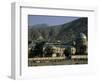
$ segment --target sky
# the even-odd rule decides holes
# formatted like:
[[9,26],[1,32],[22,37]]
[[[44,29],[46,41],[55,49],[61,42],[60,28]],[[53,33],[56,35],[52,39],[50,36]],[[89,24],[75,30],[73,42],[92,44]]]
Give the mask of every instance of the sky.
[[79,17],[63,16],[53,16],[39,15],[28,15],[28,26],[30,26],[38,24],[46,24],[50,26],[54,25],[58,25],[70,22],[71,21],[78,19]]

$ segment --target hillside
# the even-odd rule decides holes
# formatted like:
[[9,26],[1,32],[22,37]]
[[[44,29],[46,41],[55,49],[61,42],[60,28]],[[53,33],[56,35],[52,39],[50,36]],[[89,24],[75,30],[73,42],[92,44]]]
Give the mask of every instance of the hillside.
[[41,24],[32,26],[30,27],[29,25],[28,29],[29,27],[28,32],[28,39],[31,40],[36,40],[40,37],[38,36],[42,36],[44,40],[49,41],[55,41],[60,40],[62,42],[69,42],[76,38],[77,35],[81,32],[85,33],[87,35],[88,28],[87,30],[88,26],[88,22],[87,18],[83,17],[85,18],[80,18],[76,20],[72,21],[71,22],[60,25],[53,26],[49,26],[45,24]]

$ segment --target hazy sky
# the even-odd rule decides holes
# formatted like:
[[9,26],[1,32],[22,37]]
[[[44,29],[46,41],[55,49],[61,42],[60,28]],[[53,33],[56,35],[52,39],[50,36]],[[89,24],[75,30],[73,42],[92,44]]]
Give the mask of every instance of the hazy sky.
[[79,18],[79,17],[63,16],[50,16],[36,15],[29,15],[28,18],[28,25],[30,26],[38,24],[47,24],[51,26],[52,25],[58,25],[62,24],[75,20]]

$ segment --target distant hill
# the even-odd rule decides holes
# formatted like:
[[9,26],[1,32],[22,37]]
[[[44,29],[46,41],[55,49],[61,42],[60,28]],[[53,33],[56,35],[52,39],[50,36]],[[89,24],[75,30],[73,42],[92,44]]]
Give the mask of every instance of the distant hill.
[[44,27],[48,27],[48,25],[46,24],[35,24],[37,25],[29,26],[29,28],[39,28]]
[[37,40],[38,38],[38,37],[42,36],[44,40],[49,41],[55,41],[59,40],[63,42],[69,42],[76,38],[77,35],[81,32],[85,33],[87,36],[88,26],[88,19],[84,17],[85,18],[80,18],[75,20],[68,23],[63,24],[54,26],[49,26],[46,24],[41,24],[32,26],[30,27],[29,25],[28,34],[28,39],[31,40]]

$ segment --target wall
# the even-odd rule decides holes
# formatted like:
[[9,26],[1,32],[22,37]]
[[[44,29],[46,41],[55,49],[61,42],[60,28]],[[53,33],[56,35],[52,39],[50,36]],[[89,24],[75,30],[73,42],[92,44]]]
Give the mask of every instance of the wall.
[[[98,68],[96,69],[100,69],[99,58],[100,56],[98,52],[99,50],[99,44],[98,44],[100,40],[100,35],[99,37],[100,29],[100,25],[98,21],[100,21],[100,15],[99,17],[100,11],[100,9],[99,0],[1,0],[0,3],[0,12],[1,10],[0,15],[0,57],[1,55],[0,60],[0,82],[1,80],[8,81],[12,81],[14,80],[10,79],[10,74],[11,70],[10,72],[11,66],[11,3],[17,1],[17,2],[21,1],[28,2],[34,2],[47,4],[47,3],[52,5],[55,4],[55,5],[59,4],[63,6],[71,5],[74,6],[72,5],[77,6],[93,6],[97,8],[98,9],[97,13],[98,11],[97,16],[98,14],[97,19],[98,24],[97,25],[98,27],[96,28],[98,36],[97,34],[97,38],[98,37],[96,41],[97,42],[96,44],[98,45],[94,46],[97,48],[95,48],[97,52],[95,53],[98,54],[98,57],[96,57],[97,59],[97,66]],[[93,75],[76,76],[75,77],[73,76],[57,78],[56,76],[56,78],[48,79],[39,79],[41,80],[37,79],[39,80],[35,79],[34,81],[42,82],[43,81],[47,82],[47,81],[51,82],[52,81],[59,81],[57,82],[66,81],[72,81],[70,82],[75,81],[73,82],[78,81],[85,82],[89,81],[93,82],[96,81],[96,82],[100,81],[99,79],[100,71],[98,70],[96,71],[98,71],[97,75]]]

